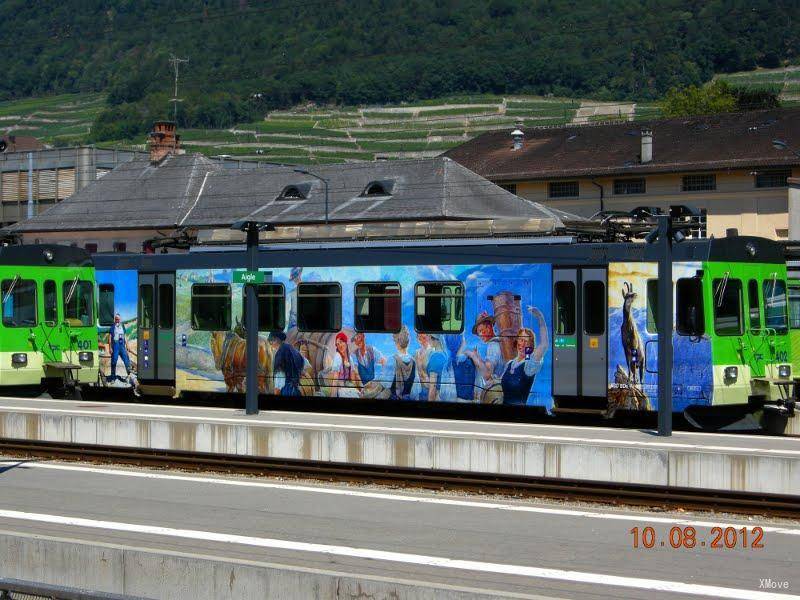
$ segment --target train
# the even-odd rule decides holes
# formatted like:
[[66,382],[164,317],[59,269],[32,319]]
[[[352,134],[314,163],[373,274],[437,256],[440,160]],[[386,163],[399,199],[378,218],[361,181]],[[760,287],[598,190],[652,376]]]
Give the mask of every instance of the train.
[[99,376],[99,355],[95,313],[95,275],[91,257],[84,250],[63,245],[0,246],[0,293],[2,297],[2,316],[0,330],[0,390],[47,392],[55,398],[78,397],[82,386],[96,384]]
[[[258,386],[260,394],[318,401],[334,398],[355,402],[468,405],[479,410],[500,406],[555,415],[579,413],[609,417],[622,413],[646,413],[657,409],[658,370],[657,247],[636,241],[578,241],[570,237],[542,237],[263,243],[258,250]],[[793,386],[800,351],[791,349],[795,333],[789,322],[790,297],[784,247],[767,239],[734,235],[717,239],[685,240],[674,245],[673,407],[693,425],[711,430],[761,429],[780,432],[794,412]],[[196,247],[185,253],[94,255],[98,323],[99,375],[94,385],[134,389],[140,393],[186,401],[194,395],[242,394],[245,390],[246,352],[242,273],[247,263],[244,247]]]

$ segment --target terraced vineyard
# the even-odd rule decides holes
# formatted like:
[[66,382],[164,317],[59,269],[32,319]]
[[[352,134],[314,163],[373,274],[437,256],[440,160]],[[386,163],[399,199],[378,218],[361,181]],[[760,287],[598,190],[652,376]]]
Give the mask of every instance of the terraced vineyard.
[[[609,103],[528,96],[507,97],[480,95],[476,96],[458,96],[398,105],[359,107],[323,107],[311,105],[269,113],[263,120],[239,124],[227,130],[181,129],[184,148],[211,156],[225,155],[265,161],[307,164],[435,156],[485,131],[503,129],[512,130],[518,123],[530,127],[656,117],[659,113],[657,106],[628,103]],[[103,107],[103,97],[98,95],[75,95],[14,102],[0,103],[0,131],[37,136],[50,144],[81,143],[88,133],[92,120]],[[132,141],[121,141],[129,149]],[[135,140],[143,149],[142,140]]]
[[779,97],[784,105],[800,104],[800,66],[789,66],[775,69],[762,69],[716,76],[727,81],[732,85],[748,87],[766,87],[779,89],[780,93]]
[[92,123],[97,115],[104,108],[104,97],[99,94],[71,94],[4,102],[0,102],[0,133],[35,136],[50,144],[68,145],[82,142],[89,132]]
[[485,131],[511,128],[520,123],[527,127],[560,125],[573,122],[583,123],[604,120],[634,120],[640,111],[650,119],[659,113],[655,105],[638,105],[631,103],[602,103],[566,99],[518,96],[510,97],[488,96],[455,96],[442,99],[392,106],[350,107],[321,107],[310,105],[287,111],[273,111],[262,121],[240,124],[228,131],[186,130],[182,131],[185,148],[213,155],[223,154],[277,162],[298,163],[319,163],[435,156]]

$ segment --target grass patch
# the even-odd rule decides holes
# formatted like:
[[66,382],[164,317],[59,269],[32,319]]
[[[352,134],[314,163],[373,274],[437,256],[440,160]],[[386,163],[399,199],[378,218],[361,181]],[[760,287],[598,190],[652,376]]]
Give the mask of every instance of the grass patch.
[[460,142],[425,142],[403,141],[394,143],[386,141],[382,142],[375,142],[367,141],[360,144],[363,150],[372,150],[378,152],[413,152],[420,151],[443,150],[451,148]]
[[371,140],[388,140],[411,139],[425,139],[429,134],[423,130],[403,130],[386,132],[376,131],[349,130],[352,136],[360,140],[364,139]]
[[393,120],[399,121],[416,119],[415,118],[414,114],[410,112],[385,112],[374,110],[363,112],[363,117],[368,119]]
[[179,133],[183,142],[200,140],[205,141],[236,142],[257,141],[253,134],[235,134],[227,130],[211,129],[181,129]]

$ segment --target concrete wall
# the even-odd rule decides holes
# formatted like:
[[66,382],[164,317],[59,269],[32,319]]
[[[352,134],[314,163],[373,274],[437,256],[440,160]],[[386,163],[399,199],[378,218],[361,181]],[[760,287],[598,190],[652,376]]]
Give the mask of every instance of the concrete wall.
[[[755,188],[755,178],[750,170],[716,172],[717,187],[716,191],[700,192],[681,192],[682,174],[646,175],[647,194],[616,196],[612,193],[614,177],[599,177],[594,180],[604,188],[604,209],[628,211],[638,206],[658,206],[667,210],[672,205],[687,205],[708,211],[708,236],[724,237],[726,228],[736,227],[742,235],[757,235],[771,239],[786,239],[788,227],[788,199],[787,188]],[[585,216],[590,216],[600,210],[600,189],[587,178],[579,180],[579,197],[574,199],[549,199],[548,194],[548,181],[516,181],[517,195],[543,204]],[[800,175],[800,169],[795,169],[793,175]]]
[[222,558],[175,552],[141,549],[112,544],[82,542],[63,538],[0,531],[0,576],[38,582],[141,597],[169,600],[210,600],[255,598],[267,600],[350,600],[359,598],[381,600],[485,600],[509,597],[505,594],[479,593],[468,588],[351,574],[337,571],[295,567],[250,561],[235,561]]
[[316,424],[234,423],[178,417],[161,418],[133,415],[107,416],[15,410],[0,411],[0,437],[72,443],[175,450],[362,464],[610,482],[797,495],[800,491],[800,455],[760,452],[727,447],[722,437],[718,447],[707,450],[669,442],[646,441],[633,444],[611,440],[572,440],[542,435],[483,434],[471,432],[434,432],[342,426],[334,427]]

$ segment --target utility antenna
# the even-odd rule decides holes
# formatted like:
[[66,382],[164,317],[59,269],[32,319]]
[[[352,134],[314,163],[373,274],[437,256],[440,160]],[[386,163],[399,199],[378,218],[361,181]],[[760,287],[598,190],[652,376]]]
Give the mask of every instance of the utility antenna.
[[174,72],[174,94],[171,102],[173,103],[174,121],[177,122],[177,104],[183,100],[178,98],[178,91],[179,69],[181,63],[189,63],[189,58],[182,59],[177,57],[171,53],[169,61],[172,64]]

